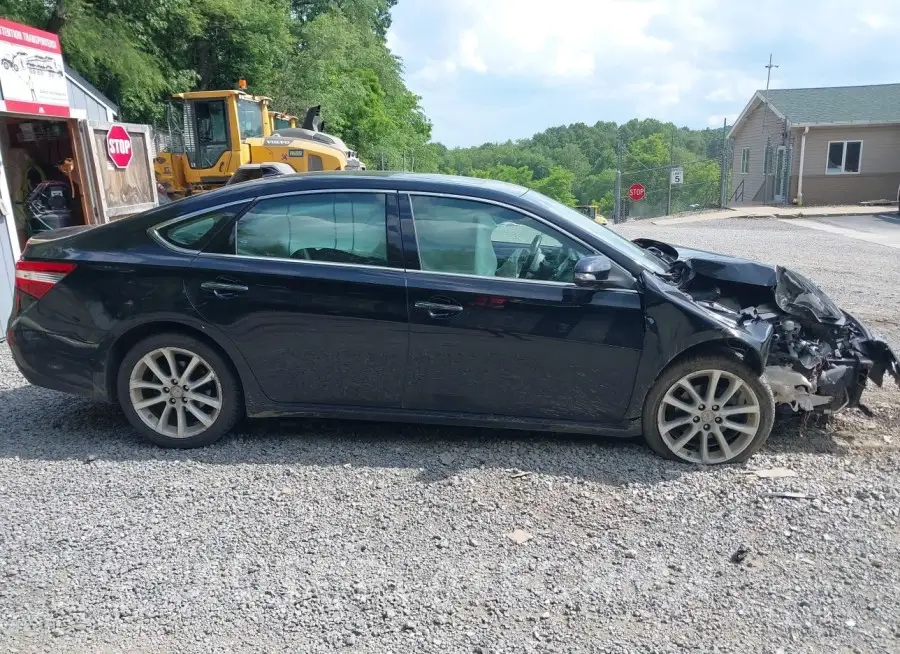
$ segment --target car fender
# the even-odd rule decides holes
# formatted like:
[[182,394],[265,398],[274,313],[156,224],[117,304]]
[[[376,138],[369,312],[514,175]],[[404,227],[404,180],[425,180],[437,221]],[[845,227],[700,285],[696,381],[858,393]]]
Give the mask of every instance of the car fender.
[[245,358],[228,336],[202,319],[192,308],[182,312],[158,312],[137,316],[133,319],[117,322],[100,343],[97,352],[97,361],[104,364],[95,371],[94,385],[99,399],[107,399],[111,398],[110,387],[114,382],[116,371],[110,367],[118,365],[112,359],[124,354],[118,347],[122,340],[137,331],[144,332],[155,325],[159,325],[159,331],[180,327],[190,332],[198,333],[207,338],[227,356],[238,374],[244,393],[248,412],[252,412],[254,406],[265,399]]
[[644,345],[629,405],[628,418],[636,418],[641,414],[646,395],[662,371],[674,361],[689,352],[707,346],[720,345],[733,351],[745,353],[748,365],[762,376],[773,334],[773,326],[762,322],[739,323],[726,316],[707,310],[693,302],[688,295],[646,271],[641,280],[646,325]]

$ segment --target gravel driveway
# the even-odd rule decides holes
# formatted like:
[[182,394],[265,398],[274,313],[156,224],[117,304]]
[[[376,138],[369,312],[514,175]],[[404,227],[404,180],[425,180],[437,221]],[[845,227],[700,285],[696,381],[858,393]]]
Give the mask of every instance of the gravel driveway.
[[[898,652],[900,646],[900,391],[869,393],[874,420],[852,413],[824,428],[781,423],[763,452],[742,467],[703,469],[660,460],[640,444],[529,433],[322,421],[253,421],[219,445],[193,452],[165,451],[139,442],[116,409],[27,386],[0,345],[0,651],[71,652],[682,652]],[[628,224],[622,231],[789,264],[810,275],[859,317],[900,343],[900,270],[893,250],[769,220],[732,220],[667,227]],[[761,479],[747,470],[787,468],[797,476]],[[517,528],[532,538],[519,545],[507,536]]]

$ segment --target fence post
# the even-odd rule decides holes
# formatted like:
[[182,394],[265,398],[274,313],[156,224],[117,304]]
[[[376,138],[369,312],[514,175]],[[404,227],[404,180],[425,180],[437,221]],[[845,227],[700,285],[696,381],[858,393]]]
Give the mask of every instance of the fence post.
[[720,174],[720,208],[725,208],[727,200],[727,172],[726,163],[728,146],[727,148],[727,117],[723,121],[723,127],[722,148]]
[[671,184],[674,152],[674,139],[675,137],[674,124],[670,142],[670,158],[669,167],[667,173],[668,192],[667,195],[667,205],[666,214],[667,216],[671,214],[672,191],[672,182]]
[[617,143],[617,164],[615,186],[615,202],[613,214],[613,222],[616,223],[620,222],[621,214],[621,201],[622,149],[621,143]]

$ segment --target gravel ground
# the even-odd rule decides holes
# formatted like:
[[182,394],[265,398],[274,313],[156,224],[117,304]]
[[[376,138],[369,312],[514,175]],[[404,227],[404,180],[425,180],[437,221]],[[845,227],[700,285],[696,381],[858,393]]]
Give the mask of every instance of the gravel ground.
[[[897,652],[900,648],[900,464],[897,390],[870,394],[875,419],[849,415],[824,429],[781,423],[766,448],[746,466],[703,469],[660,460],[639,444],[525,433],[323,421],[253,421],[219,445],[193,452],[167,452],[139,442],[116,409],[27,386],[2,345],[0,365],[0,651],[81,652],[681,652]],[[898,341],[900,269],[888,249],[760,219],[675,226],[627,225],[624,231],[791,264],[814,277],[843,304]],[[797,476],[760,479],[748,469],[789,468]],[[520,545],[507,536],[518,528],[532,537]],[[741,545],[749,551],[743,561],[731,560]],[[804,494],[802,499],[772,496],[785,491]]]

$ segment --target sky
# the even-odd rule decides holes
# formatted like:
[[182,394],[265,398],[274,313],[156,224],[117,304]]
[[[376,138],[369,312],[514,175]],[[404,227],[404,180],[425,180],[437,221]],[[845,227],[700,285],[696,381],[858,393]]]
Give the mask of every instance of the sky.
[[771,89],[900,82],[900,58],[896,47],[900,26],[900,0],[400,0],[392,12],[393,22],[387,38],[390,49],[403,60],[405,79],[433,124],[433,139],[449,146],[463,146],[528,137],[549,127],[577,122],[615,121],[621,123],[633,118],[654,118],[694,128],[722,125],[723,118],[733,123],[756,89],[765,88],[769,53],[774,56]]

